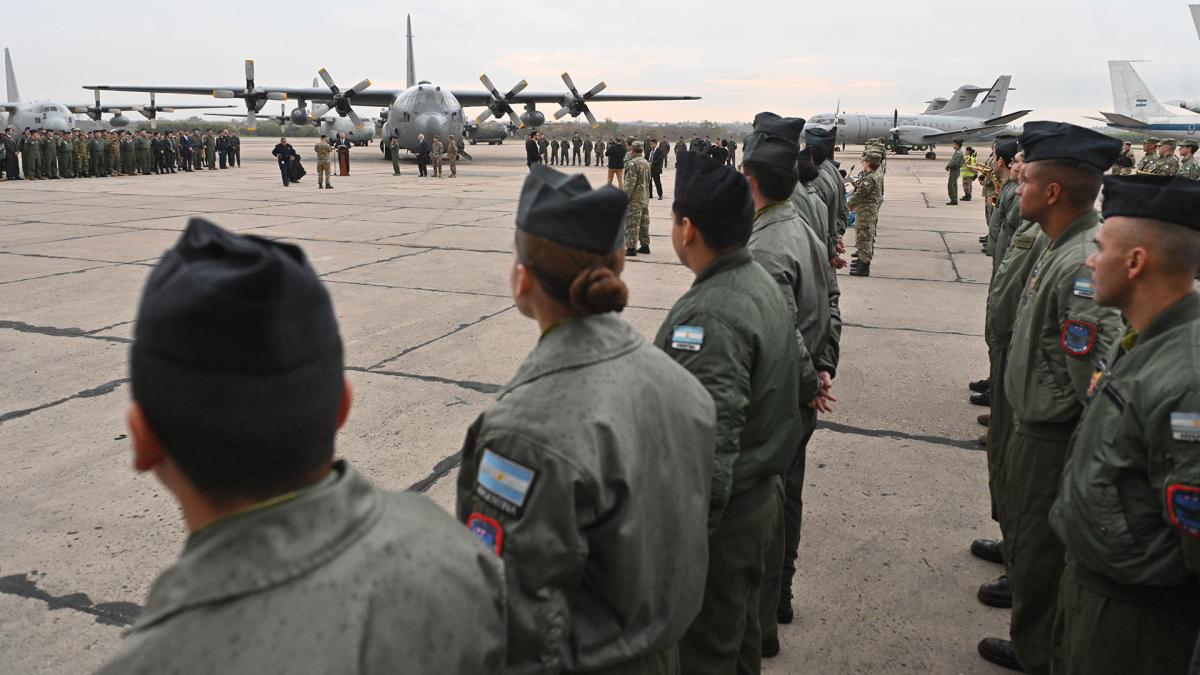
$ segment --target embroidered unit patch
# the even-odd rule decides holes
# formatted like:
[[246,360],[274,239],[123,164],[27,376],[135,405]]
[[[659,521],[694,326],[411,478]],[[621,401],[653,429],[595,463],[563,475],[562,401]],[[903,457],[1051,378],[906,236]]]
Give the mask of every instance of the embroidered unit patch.
[[1094,298],[1095,291],[1093,279],[1083,277],[1081,278],[1076,278],[1074,282],[1073,293],[1077,296],[1087,298]]
[[1170,418],[1172,437],[1175,440],[1194,442],[1200,442],[1200,413],[1182,412],[1172,412]]
[[1179,484],[1171,484],[1167,490],[1167,503],[1169,515],[1172,523],[1179,530],[1195,538],[1200,539],[1200,488]]
[[497,555],[501,555],[504,535],[502,526],[494,519],[476,512],[470,515],[467,522],[467,529]]
[[674,328],[671,343],[672,348],[678,350],[695,352],[700,350],[703,344],[705,331],[703,327],[680,325]]
[[1067,353],[1074,356],[1082,356],[1090,353],[1094,345],[1096,337],[1096,327],[1093,323],[1075,320],[1067,320],[1063,327],[1060,342],[1062,349]]
[[519,516],[537,472],[530,468],[502,456],[489,449],[485,449],[477,474],[477,493],[485,502],[498,509],[513,516]]

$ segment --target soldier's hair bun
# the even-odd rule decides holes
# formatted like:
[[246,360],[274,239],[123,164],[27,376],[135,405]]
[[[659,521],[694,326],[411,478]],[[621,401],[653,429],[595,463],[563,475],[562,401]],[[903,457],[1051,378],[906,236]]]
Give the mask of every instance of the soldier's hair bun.
[[624,310],[628,299],[628,288],[624,281],[609,267],[593,267],[581,271],[575,278],[570,287],[570,303],[573,310],[584,316]]

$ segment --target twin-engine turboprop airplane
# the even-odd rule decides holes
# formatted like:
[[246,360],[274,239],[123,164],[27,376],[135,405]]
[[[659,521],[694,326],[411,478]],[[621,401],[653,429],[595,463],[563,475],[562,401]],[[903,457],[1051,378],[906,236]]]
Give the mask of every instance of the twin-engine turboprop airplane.
[[[318,73],[327,87],[267,87],[257,85],[254,80],[253,61],[246,61],[246,86],[86,85],[86,89],[207,95],[223,98],[242,98],[248,107],[247,126],[253,128],[256,114],[270,100],[296,100],[298,105],[289,113],[293,122],[301,125],[330,111],[349,119],[357,128],[364,124],[352,106],[385,106],[382,139],[396,133],[402,147],[411,151],[417,148],[419,133],[429,141],[436,135],[444,142],[452,135],[462,147],[464,130],[468,124],[463,107],[487,107],[475,120],[481,122],[491,116],[508,117],[516,127],[537,127],[544,123],[545,115],[535,107],[539,103],[560,105],[553,118],[584,115],[593,126],[597,122],[588,104],[607,101],[697,100],[696,96],[616,94],[600,93],[608,86],[602,81],[581,95],[568,73],[561,74],[569,93],[527,92],[524,79],[503,95],[485,74],[480,77],[487,91],[449,90],[430,82],[416,80],[410,17],[408,23],[406,88],[399,90],[371,89],[371,80],[365,79],[344,90],[323,67]],[[518,116],[513,105],[524,105],[524,111]],[[380,145],[386,156],[389,144],[381,141]]]

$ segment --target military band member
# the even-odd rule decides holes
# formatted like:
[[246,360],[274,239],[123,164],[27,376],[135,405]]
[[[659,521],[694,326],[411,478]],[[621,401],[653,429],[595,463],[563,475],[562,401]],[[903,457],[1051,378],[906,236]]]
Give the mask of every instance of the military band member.
[[1049,522],[1067,550],[1056,633],[1062,648],[1054,673],[1079,674],[1118,672],[1130,675],[1186,672],[1200,626],[1200,425],[1200,374],[1195,351],[1200,342],[1200,298],[1193,285],[1200,259],[1200,184],[1180,177],[1132,176],[1105,179],[1103,205],[1104,225],[1094,234],[1096,247],[1088,260],[1097,305],[1119,309],[1129,325],[1124,337],[1111,346],[1089,384],[1087,405],[1074,436]]
[[1028,122],[1020,138],[1024,159],[1020,188],[1020,217],[1038,222],[1050,243],[1033,267],[1018,306],[1003,387],[1013,410],[1014,424],[1003,452],[1004,487],[1002,525],[1012,599],[1010,641],[986,637],[977,647],[985,659],[1011,668],[1014,664],[1032,673],[1050,673],[1053,651],[1053,627],[1063,555],[1062,546],[1048,525],[1047,514],[1056,495],[1069,439],[1080,416],[1091,376],[1102,354],[1120,337],[1120,315],[1093,303],[1094,284],[1086,264],[1099,219],[1094,207],[1103,173],[1111,167],[1120,151],[1120,142],[1098,132],[1062,122]]
[[[534,165],[526,179],[519,203],[511,289],[518,311],[536,323],[541,337],[492,407],[479,416],[467,432],[457,484],[457,517],[505,562],[508,594],[508,668],[513,672],[680,673],[677,644],[700,607],[705,576],[706,521],[713,464],[715,411],[711,397],[694,377],[646,341],[618,313],[626,304],[627,289],[621,278],[625,194],[607,185],[593,191],[585,178]],[[670,531],[670,549],[645,545]]]
[[130,360],[132,399],[127,416],[136,471],[153,473],[178,500],[189,536],[180,557],[157,578],[131,632],[102,673],[161,672],[386,672],[402,667],[413,672],[473,674],[498,672],[504,660],[505,618],[502,563],[425,496],[378,490],[346,460],[335,460],[335,438],[352,405],[343,365],[343,347],[330,297],[298,246],[230,234],[205,220],[192,218],[181,238],[153,270],[143,292]]

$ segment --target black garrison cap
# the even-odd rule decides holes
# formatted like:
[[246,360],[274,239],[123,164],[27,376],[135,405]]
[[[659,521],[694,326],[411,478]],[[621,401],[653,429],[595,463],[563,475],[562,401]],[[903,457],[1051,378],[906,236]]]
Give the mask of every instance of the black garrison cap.
[[679,154],[675,185],[675,204],[682,209],[724,222],[746,224],[754,220],[754,204],[747,179],[735,169],[704,154],[690,151]]
[[1194,230],[1200,230],[1200,182],[1179,176],[1140,175],[1106,176],[1104,180],[1102,214],[1104,218],[1119,216],[1150,219],[1184,226]]
[[192,218],[176,245],[164,254],[144,287],[137,318],[134,349],[180,366],[206,371],[239,374],[277,374],[305,365],[342,348],[331,299],[300,247],[256,237],[235,235],[201,218]]
[[813,160],[811,147],[807,146],[797,152],[797,161],[804,160],[811,161]]
[[605,256],[624,244],[624,217],[629,203],[625,191],[606,185],[594,191],[583,174],[569,175],[536,163],[525,180],[519,200],[516,222],[517,229],[567,247]]
[[803,118],[781,117],[771,112],[761,112],[756,115],[754,121],[754,131],[746,137],[743,146],[743,162],[755,162],[787,169],[794,167],[799,147],[799,141],[805,122]]
[[832,149],[834,142],[834,135],[827,129],[819,127],[810,127],[803,130],[803,140],[805,144],[810,146],[817,145],[822,145]]
[[1044,121],[1034,121],[1025,124],[1019,140],[1026,163],[1047,160],[1062,160],[1079,162],[1103,171],[1111,167],[1121,153],[1122,142],[1099,132],[1067,123]]
[[1017,153],[1020,152],[1020,146],[1016,139],[1009,137],[999,138],[995,141],[995,151],[996,155],[1004,159],[1007,163],[1011,164]]

